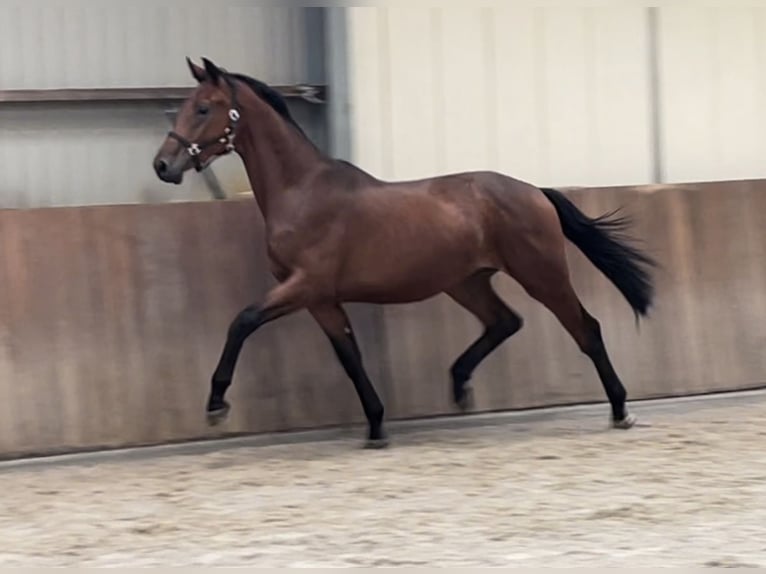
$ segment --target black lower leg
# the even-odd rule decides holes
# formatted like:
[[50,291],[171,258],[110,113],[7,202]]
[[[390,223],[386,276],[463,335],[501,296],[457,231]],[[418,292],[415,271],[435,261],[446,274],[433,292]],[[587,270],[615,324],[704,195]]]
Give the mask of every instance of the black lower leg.
[[347,327],[347,332],[342,335],[328,335],[338,358],[348,376],[353,383],[369,425],[368,440],[375,442],[385,441],[386,435],[383,426],[384,407],[371,382],[363,365],[361,353],[352,331]]
[[258,307],[251,305],[241,310],[230,324],[225,344],[217,366],[212,377],[210,393],[207,404],[208,422],[215,425],[225,418],[229,407],[224,398],[226,391],[231,384],[237,360],[246,339],[261,326],[278,318],[301,308],[307,292],[303,274],[296,272],[291,275],[286,282],[279,284],[267,294],[262,305]]
[[590,339],[588,346],[585,351],[595,366],[612,409],[612,416],[615,421],[623,421],[627,415],[625,405],[627,393],[612,365],[603,340],[599,322],[583,309],[582,312],[589,327]]
[[226,409],[229,407],[224,399],[226,391],[231,383],[237,360],[245,340],[264,322],[263,313],[254,306],[249,306],[239,312],[230,325],[222,354],[212,377],[210,394],[207,407],[209,413]]
[[453,387],[453,398],[456,404],[464,408],[466,407],[467,394],[466,385],[479,363],[504,341],[518,331],[522,326],[522,319],[510,309],[506,309],[495,323],[487,327],[482,335],[455,361],[450,370]]

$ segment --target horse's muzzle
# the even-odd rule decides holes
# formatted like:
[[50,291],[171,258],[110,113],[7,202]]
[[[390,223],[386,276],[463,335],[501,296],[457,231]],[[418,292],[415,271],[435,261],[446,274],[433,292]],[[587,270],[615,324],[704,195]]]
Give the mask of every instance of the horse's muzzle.
[[159,179],[167,183],[180,184],[183,179],[183,170],[176,167],[170,162],[163,158],[156,158],[154,162],[154,169]]

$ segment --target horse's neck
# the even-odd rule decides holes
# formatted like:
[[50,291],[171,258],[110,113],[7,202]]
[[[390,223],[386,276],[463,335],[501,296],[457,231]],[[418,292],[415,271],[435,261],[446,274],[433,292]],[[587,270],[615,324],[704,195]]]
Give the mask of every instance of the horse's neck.
[[253,192],[265,219],[269,218],[269,213],[284,190],[297,184],[322,160],[322,155],[314,145],[254,94],[246,100],[247,111],[242,116],[242,125],[237,136],[236,146],[245,166]]

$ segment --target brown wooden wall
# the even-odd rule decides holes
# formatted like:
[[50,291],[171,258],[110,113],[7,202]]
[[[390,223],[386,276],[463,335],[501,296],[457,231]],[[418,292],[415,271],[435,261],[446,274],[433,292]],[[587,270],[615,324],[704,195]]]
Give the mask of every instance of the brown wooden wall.
[[[323,334],[305,312],[266,326],[247,342],[231,392],[233,413],[226,425],[213,431],[204,425],[203,410],[210,375],[218,357],[229,321],[242,306],[257,301],[271,284],[261,240],[263,224],[253,201],[0,211],[0,456],[156,443],[229,434],[312,428],[363,421],[361,409]],[[586,307],[600,319],[608,348],[632,398],[665,396],[762,386],[766,381],[766,182],[735,182],[668,187],[576,190],[569,194],[591,216],[624,204],[636,220],[635,232],[664,266],[657,276],[659,297],[651,317],[637,328],[632,312],[616,290],[574,249],[570,249],[574,283]],[[443,296],[421,304],[390,307],[350,306],[369,371],[385,401],[389,418],[452,413],[446,369],[481,330],[474,319]],[[552,316],[508,279],[495,281],[507,301],[525,317],[525,329],[482,364],[474,379],[479,410],[497,410],[605,399],[594,370]]]

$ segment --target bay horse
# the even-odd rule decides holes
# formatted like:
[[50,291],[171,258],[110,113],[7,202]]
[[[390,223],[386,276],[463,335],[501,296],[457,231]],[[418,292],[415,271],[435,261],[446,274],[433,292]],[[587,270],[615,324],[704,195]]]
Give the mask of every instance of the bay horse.
[[178,185],[189,168],[200,171],[216,158],[234,151],[240,155],[265,222],[265,239],[272,272],[278,283],[261,302],[243,307],[230,324],[222,352],[212,377],[206,409],[208,424],[219,424],[231,409],[225,398],[244,341],[261,326],[300,309],[308,310],[329,339],[342,366],[355,388],[368,423],[366,447],[385,447],[384,406],[368,376],[343,303],[398,304],[424,300],[444,292],[483,323],[484,332],[450,367],[453,401],[464,411],[472,406],[472,390],[467,384],[480,362],[522,327],[522,318],[499,298],[490,280],[499,271],[515,279],[527,293],[551,311],[594,365],[611,407],[611,426],[628,430],[637,420],[626,408],[627,393],[608,356],[598,321],[582,306],[570,281],[564,242],[569,239],[618,288],[638,318],[647,314],[654,292],[650,271],[656,262],[632,245],[622,233],[630,221],[611,213],[594,219],[583,214],[561,191],[543,188],[491,171],[457,173],[413,181],[383,182],[348,162],[327,157],[309,139],[292,117],[283,98],[265,83],[242,74],[230,73],[204,57],[202,67],[186,59],[197,85],[182,104],[174,124],[152,162],[160,180]]

